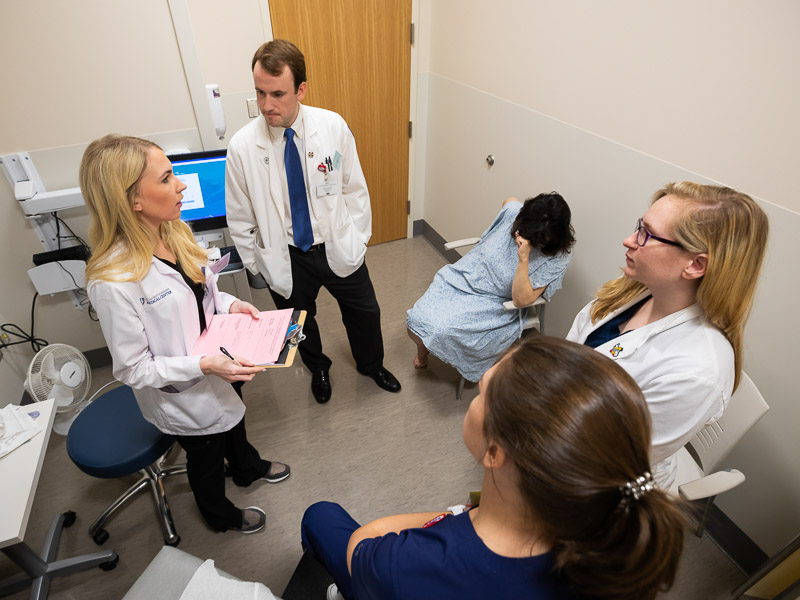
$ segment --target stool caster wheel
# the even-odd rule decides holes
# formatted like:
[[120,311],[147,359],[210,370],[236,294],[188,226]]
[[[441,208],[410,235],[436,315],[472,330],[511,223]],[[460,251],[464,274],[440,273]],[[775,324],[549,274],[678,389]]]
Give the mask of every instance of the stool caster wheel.
[[102,563],[98,565],[101,570],[105,571],[109,571],[115,569],[119,561],[119,556],[116,556],[113,560]]
[[173,547],[177,547],[179,544],[181,540],[180,536],[176,536],[175,540],[172,542],[165,540],[165,545],[167,545]]
[[105,543],[109,539],[109,535],[107,531],[103,529],[98,530],[92,537],[92,538],[97,545],[101,545]]
[[70,527],[75,523],[76,519],[76,513],[73,511],[67,511],[63,513],[64,520],[63,525],[64,529]]

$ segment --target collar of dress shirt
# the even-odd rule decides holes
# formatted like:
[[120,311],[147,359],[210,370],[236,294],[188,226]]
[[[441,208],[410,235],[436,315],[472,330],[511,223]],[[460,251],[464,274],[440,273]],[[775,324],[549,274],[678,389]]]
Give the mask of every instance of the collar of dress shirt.
[[[300,106],[297,117],[291,127],[295,132],[295,139],[304,140],[304,130],[303,113],[302,104]],[[283,143],[285,128],[281,127],[273,127],[268,125],[269,134],[272,143]]]

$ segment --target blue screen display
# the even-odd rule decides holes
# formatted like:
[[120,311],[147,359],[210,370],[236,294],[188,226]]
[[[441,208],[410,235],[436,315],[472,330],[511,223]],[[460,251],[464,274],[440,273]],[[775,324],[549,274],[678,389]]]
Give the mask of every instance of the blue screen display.
[[187,222],[225,216],[225,155],[221,156],[201,157],[183,160],[181,156],[171,157],[174,174],[188,187],[183,191],[183,203],[181,207],[181,219]]

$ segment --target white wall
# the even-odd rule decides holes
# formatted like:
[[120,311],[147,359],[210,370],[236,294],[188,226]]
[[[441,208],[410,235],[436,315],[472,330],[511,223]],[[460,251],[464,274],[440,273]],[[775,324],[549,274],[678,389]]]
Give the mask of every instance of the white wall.
[[[793,2],[674,2],[658,5],[627,0],[598,3],[589,0],[567,3],[521,0],[495,2],[490,10],[479,0],[422,0],[431,17],[420,32],[431,51],[427,70],[421,67],[419,88],[428,90],[424,199],[416,199],[424,219],[448,240],[481,233],[509,194],[526,197],[542,191],[559,190],[572,206],[578,242],[563,288],[547,311],[548,333],[564,335],[576,313],[603,282],[616,276],[623,261],[622,239],[630,233],[654,191],[669,181],[685,179],[730,185],[757,197],[771,219],[771,241],[756,306],[748,328],[745,366],[773,409],[727,459],[747,474],[747,483],[717,500],[725,512],[767,552],[773,552],[800,531],[800,477],[792,460],[800,454],[800,441],[795,433],[800,414],[791,368],[800,361],[792,305],[800,287],[799,200],[793,192],[798,162],[800,79],[797,73],[800,39],[790,30],[800,16],[800,5]],[[489,169],[483,159],[493,153],[496,165]]]
[[[90,141],[111,132],[149,137],[168,150],[174,148],[203,149],[182,60],[195,60],[206,83],[220,83],[230,135],[248,120],[244,99],[253,96],[249,63],[253,53],[271,29],[264,17],[265,0],[233,0],[223,3],[206,0],[172,0],[173,7],[187,7],[194,46],[181,56],[167,0],[109,0],[41,1],[3,0],[0,10],[0,47],[4,92],[0,97],[0,154],[28,151],[48,191],[78,185],[77,170],[83,151]],[[33,266],[30,256],[43,250],[4,178],[0,178],[0,283],[0,310],[4,322],[14,322],[28,332],[30,328],[30,305],[35,290],[25,271]],[[88,350],[105,346],[99,326],[74,307],[65,293],[37,299],[36,336]],[[25,371],[33,355],[30,346],[21,345],[8,349],[0,366],[0,389],[6,390],[0,404],[20,400]],[[81,236],[87,238],[88,218],[85,207],[60,212],[60,216]]]
[[[800,22],[800,4],[792,0],[707,0],[703,2],[680,0],[658,4],[627,0],[561,2],[502,0],[492,3],[491,11],[480,1],[437,0],[433,5],[433,72],[540,112],[674,164],[680,165],[718,181],[734,181],[744,190],[796,211],[800,209],[800,201],[792,187],[799,156],[795,135],[800,129],[800,79],[797,75],[800,53],[795,26]],[[478,121],[489,126],[483,115],[476,115]]]

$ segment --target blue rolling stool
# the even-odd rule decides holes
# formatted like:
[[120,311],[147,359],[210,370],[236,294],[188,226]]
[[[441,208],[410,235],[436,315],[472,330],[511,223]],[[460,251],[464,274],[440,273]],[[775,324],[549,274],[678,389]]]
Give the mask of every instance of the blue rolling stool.
[[110,536],[103,526],[120,508],[140,491],[149,486],[153,494],[165,543],[171,546],[177,546],[181,539],[176,532],[165,494],[162,480],[167,477],[186,473],[186,465],[165,466],[167,455],[175,443],[172,437],[161,432],[143,417],[131,388],[127,386],[121,386],[103,394],[87,406],[77,417],[70,428],[67,439],[67,452],[78,468],[89,475],[99,478],[119,478],[140,472],[142,477],[105,510],[102,514],[89,528],[89,534],[98,545],[105,543]]

